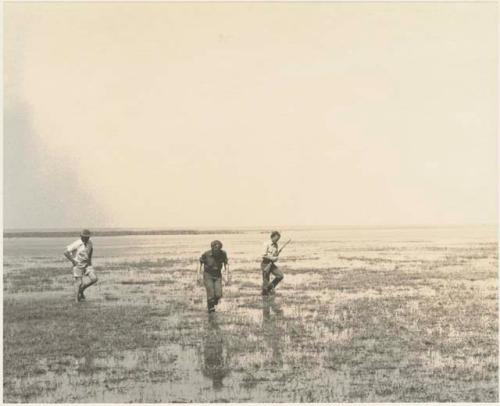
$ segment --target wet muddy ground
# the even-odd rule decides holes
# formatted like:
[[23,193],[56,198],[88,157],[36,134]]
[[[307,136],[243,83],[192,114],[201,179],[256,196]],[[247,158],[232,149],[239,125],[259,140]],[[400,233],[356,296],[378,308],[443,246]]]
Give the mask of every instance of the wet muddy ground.
[[497,279],[498,255],[495,229],[427,229],[374,229],[291,231],[283,233],[294,241],[283,253],[281,265],[286,277],[273,297],[263,298],[260,294],[259,254],[268,234],[253,232],[218,236],[229,254],[233,283],[224,287],[224,297],[214,318],[207,317],[204,290],[194,282],[197,259],[215,236],[208,235],[95,237],[95,262],[99,283],[86,292],[87,301],[77,304],[72,302],[72,271],[62,256],[63,247],[73,241],[63,238],[13,238],[4,240],[4,402],[287,402],[498,401],[498,316]]

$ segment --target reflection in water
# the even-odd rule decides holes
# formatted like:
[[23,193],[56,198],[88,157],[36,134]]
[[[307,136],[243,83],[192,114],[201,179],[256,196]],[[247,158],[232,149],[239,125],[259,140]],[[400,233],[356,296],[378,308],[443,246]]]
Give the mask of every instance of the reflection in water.
[[203,375],[212,379],[213,387],[214,389],[219,390],[223,387],[223,379],[230,373],[229,364],[229,354],[226,347],[222,331],[217,321],[215,314],[209,314],[209,321],[203,337],[202,348],[202,371]]
[[[82,374],[87,375],[93,375],[97,368],[96,363],[96,359],[95,354],[90,345],[84,349],[80,356],[76,361],[77,371]],[[84,338],[87,333],[87,327],[83,324],[79,323],[76,327],[79,336]]]
[[78,360],[77,361],[77,369],[79,373],[86,375],[93,375],[95,372],[97,368],[96,367],[95,356],[93,352],[89,351],[88,351],[81,355],[83,356]]
[[267,344],[272,349],[272,363],[281,367],[283,366],[283,359],[281,350],[283,338],[283,333],[279,323],[283,314],[281,307],[275,301],[274,295],[270,295],[266,296],[262,296],[263,304],[263,313],[262,326],[264,338]]

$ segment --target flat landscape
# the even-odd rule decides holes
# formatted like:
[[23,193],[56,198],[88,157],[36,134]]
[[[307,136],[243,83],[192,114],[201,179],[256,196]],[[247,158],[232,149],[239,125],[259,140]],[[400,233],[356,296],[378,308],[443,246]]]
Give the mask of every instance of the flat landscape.
[[[264,299],[260,294],[259,255],[269,232],[249,231],[185,234],[95,236],[94,263],[100,281],[86,292],[86,302],[73,303],[71,266],[62,256],[63,248],[78,237],[42,236],[4,238],[3,288],[4,402],[415,402],[498,402],[498,256],[496,227],[421,228],[341,228],[306,230],[283,230],[283,240],[294,240],[283,252],[280,265],[286,276],[275,295]],[[194,283],[198,257],[215,238],[222,240],[230,260],[233,284],[224,287],[224,297],[213,320],[207,316],[204,288]]]

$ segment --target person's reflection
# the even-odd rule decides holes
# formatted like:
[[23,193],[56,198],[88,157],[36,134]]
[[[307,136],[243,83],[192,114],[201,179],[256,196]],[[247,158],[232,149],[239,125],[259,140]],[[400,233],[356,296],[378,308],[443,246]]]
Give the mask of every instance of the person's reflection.
[[221,389],[223,386],[223,379],[229,374],[229,358],[225,344],[224,337],[214,313],[209,316],[208,324],[203,339],[203,360],[202,371],[203,375],[212,379],[214,389]]
[[262,296],[263,306],[263,314],[262,325],[264,338],[266,342],[270,347],[272,352],[272,356],[271,363],[280,367],[283,365],[282,348],[282,330],[279,324],[283,312],[279,305],[275,301],[274,295],[267,296]]
[[87,375],[91,375],[94,373],[95,369],[95,358],[94,353],[89,351],[90,352],[85,352],[82,356],[77,362],[77,369],[79,373]]

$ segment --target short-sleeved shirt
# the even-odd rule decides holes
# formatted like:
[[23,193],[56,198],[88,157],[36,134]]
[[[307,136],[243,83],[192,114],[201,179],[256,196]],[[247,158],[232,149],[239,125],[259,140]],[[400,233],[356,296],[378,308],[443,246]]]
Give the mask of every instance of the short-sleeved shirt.
[[214,254],[212,250],[208,250],[200,256],[200,261],[204,266],[204,271],[214,276],[220,277],[223,264],[227,264],[228,260],[226,252],[222,250],[216,255]]
[[270,242],[266,242],[263,247],[263,253],[262,257],[264,262],[270,262],[269,260],[264,257],[269,256],[277,256],[279,252],[278,245],[277,243],[273,243],[271,240]]
[[86,245],[80,238],[71,244],[67,246],[66,250],[71,253],[75,261],[78,268],[83,269],[90,265],[90,258],[92,253],[93,247],[92,242],[89,240]]

